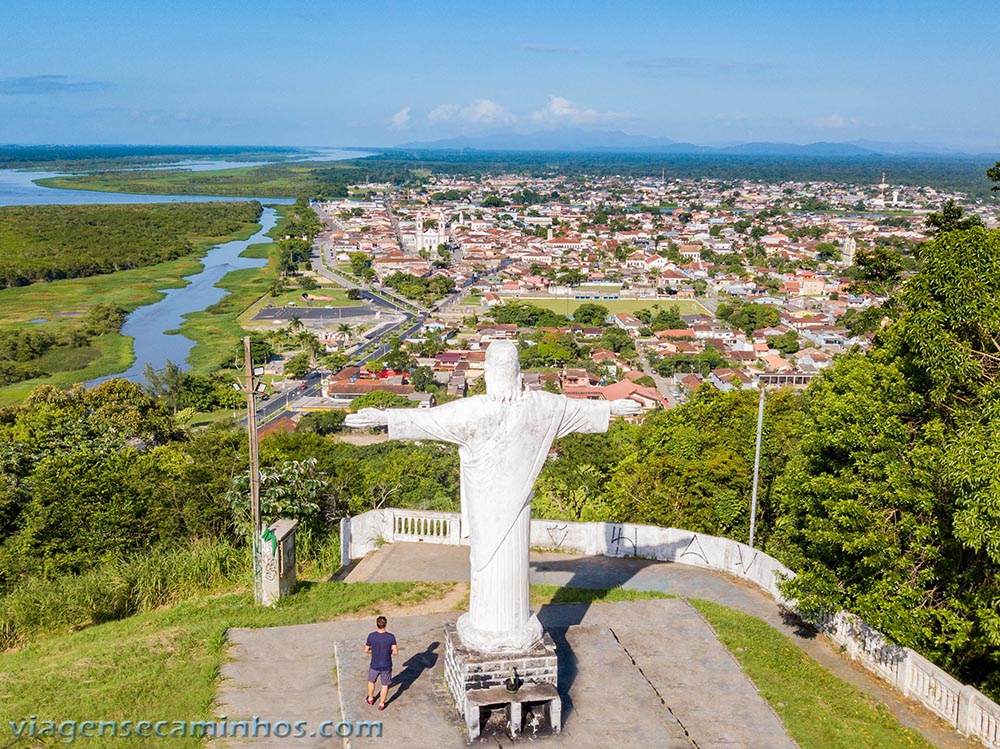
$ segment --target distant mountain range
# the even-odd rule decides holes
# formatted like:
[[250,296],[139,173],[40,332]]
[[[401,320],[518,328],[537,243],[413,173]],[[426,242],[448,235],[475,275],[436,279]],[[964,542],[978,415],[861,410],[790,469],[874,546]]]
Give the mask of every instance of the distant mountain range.
[[846,157],[883,156],[957,156],[968,155],[956,150],[916,143],[894,143],[859,140],[851,142],[819,142],[802,145],[788,143],[754,142],[714,147],[674,141],[667,138],[627,134],[620,131],[590,131],[575,129],[559,129],[527,133],[499,133],[477,136],[464,136],[432,141],[403,143],[393,148],[401,149],[503,151],[543,151],[715,155]]

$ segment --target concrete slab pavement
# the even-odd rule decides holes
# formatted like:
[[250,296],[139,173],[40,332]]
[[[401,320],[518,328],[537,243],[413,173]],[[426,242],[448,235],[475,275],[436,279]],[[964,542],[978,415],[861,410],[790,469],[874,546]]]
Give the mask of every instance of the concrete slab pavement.
[[[684,749],[722,747],[789,749],[794,746],[779,721],[696,610],[684,601],[673,599],[597,605],[558,605],[543,607],[539,616],[556,641],[560,663],[559,690],[564,703],[562,735],[544,737],[545,746],[581,749],[604,749],[609,746]],[[464,727],[448,696],[443,677],[443,625],[458,613],[393,618],[388,624],[401,644],[387,710],[381,712],[365,703],[367,660],[362,643],[373,626],[371,619],[231,632],[233,661],[225,666],[217,714],[234,720],[256,717],[270,723],[303,721],[303,736],[294,740],[295,747],[405,747],[411,749],[466,746]],[[256,739],[231,739],[215,743],[231,747],[288,747],[289,739],[262,736]],[[343,738],[317,735],[324,721],[329,735],[339,726],[355,735]],[[487,737],[488,745],[506,747],[515,743],[504,735]],[[367,735],[378,722],[382,735]]]
[[[971,749],[979,744],[957,734],[953,729],[917,703],[904,697],[842,654],[837,646],[822,635],[785,616],[769,596],[751,584],[721,573],[689,566],[648,560],[533,551],[531,555],[530,582],[589,588],[607,588],[617,586],[637,590],[653,590],[684,597],[706,599],[732,608],[763,620],[787,637],[800,649],[835,675],[885,705],[900,722],[919,731],[929,742],[942,749]],[[344,578],[348,581],[399,581],[421,579],[431,581],[467,581],[469,577],[468,547],[417,543],[396,543],[385,545],[356,564]]]

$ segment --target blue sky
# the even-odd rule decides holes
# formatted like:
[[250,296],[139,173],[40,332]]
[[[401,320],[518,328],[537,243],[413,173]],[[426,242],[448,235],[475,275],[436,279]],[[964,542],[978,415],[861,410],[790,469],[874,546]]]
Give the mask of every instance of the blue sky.
[[944,145],[982,151],[1000,151],[1000,52],[996,47],[1000,2],[767,2],[507,2],[503,3],[379,2],[176,0],[7,2],[0,25],[0,143],[126,143],[336,145],[383,145],[505,130],[528,132],[556,128],[614,130],[707,144],[762,140],[794,142],[872,140]]

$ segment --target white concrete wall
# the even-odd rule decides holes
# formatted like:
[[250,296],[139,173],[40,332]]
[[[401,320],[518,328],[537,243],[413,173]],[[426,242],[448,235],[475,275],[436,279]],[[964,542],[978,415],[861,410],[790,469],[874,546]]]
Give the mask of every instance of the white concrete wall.
[[[360,515],[349,518],[349,532],[347,536],[349,544],[349,552],[347,556],[352,560],[361,558],[384,543],[392,542],[392,524],[393,516],[391,510],[381,509],[369,511]],[[342,534],[342,546],[345,536]]]
[[[532,519],[530,537],[531,547],[598,556],[646,558],[716,570],[750,582],[769,593],[781,606],[794,611],[794,602],[784,598],[778,588],[779,581],[796,577],[794,573],[769,555],[734,540],[677,529],[625,523],[577,522]],[[897,645],[848,611],[842,611],[815,624],[852,658],[910,698],[915,699],[957,729],[963,735],[976,737],[991,749],[1000,749],[1000,707],[970,686],[964,685],[915,651]],[[394,527],[407,530],[397,540],[463,544],[459,513],[383,509],[344,519],[341,523],[342,563],[359,559],[383,543],[397,541]],[[423,538],[411,530],[428,526],[435,531]],[[412,524],[411,520],[428,520],[429,525]],[[406,524],[396,523],[397,516],[408,520]]]
[[779,579],[795,577],[793,573],[771,557],[739,542],[684,530],[643,525],[596,522],[580,523],[534,519],[531,528],[531,543],[533,547],[594,555],[617,557],[637,557],[684,564],[722,571],[749,581],[762,588],[782,604],[786,604],[777,587]]

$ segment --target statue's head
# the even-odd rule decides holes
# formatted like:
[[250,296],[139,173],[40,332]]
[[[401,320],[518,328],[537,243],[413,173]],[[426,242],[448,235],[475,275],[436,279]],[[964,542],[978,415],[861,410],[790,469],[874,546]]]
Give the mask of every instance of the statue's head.
[[503,402],[507,402],[514,399],[520,394],[522,389],[517,345],[512,342],[508,341],[496,341],[490,343],[485,355],[485,377],[487,397]]

